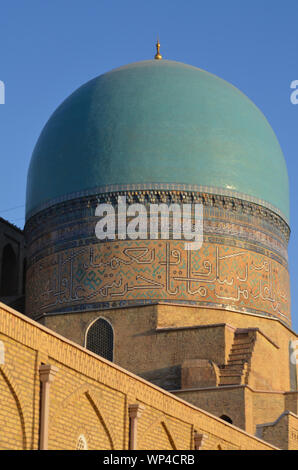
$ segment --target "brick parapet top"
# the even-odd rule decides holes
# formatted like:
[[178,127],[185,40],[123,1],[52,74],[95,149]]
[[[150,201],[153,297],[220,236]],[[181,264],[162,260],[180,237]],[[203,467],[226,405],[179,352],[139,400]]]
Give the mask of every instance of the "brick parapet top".
[[283,417],[287,416],[291,416],[298,420],[298,415],[297,415],[290,411],[286,411],[282,413],[275,421],[266,423],[258,424],[257,423],[256,427],[258,430],[264,427],[268,427],[276,425]]

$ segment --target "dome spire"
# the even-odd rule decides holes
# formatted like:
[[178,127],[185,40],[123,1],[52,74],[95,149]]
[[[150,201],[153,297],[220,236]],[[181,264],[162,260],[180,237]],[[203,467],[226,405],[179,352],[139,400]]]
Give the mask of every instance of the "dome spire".
[[161,60],[162,59],[162,55],[160,53],[160,45],[158,37],[157,40],[156,47],[157,53],[156,53],[154,58],[157,60]]

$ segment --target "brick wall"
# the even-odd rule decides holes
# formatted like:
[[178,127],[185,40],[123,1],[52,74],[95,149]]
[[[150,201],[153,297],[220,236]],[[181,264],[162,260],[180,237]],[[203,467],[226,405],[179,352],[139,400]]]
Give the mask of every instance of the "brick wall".
[[277,442],[280,448],[286,450],[286,449],[291,450],[297,449],[298,445],[298,417],[290,412],[285,412],[274,422],[258,426],[258,435],[264,438],[273,444]]
[[84,435],[89,449],[127,449],[129,444],[129,424],[128,405],[137,403],[145,407],[139,419],[137,445],[141,449],[194,449],[194,430],[207,435],[202,449],[217,449],[219,445],[224,449],[271,449],[272,446],[209,414],[109,362],[62,337],[0,303],[0,339],[4,346],[4,357],[0,364],[0,449],[37,449],[39,444],[40,406],[40,391],[39,368],[41,364],[49,364],[59,369],[50,387],[49,432],[49,449],[75,449],[80,435]]

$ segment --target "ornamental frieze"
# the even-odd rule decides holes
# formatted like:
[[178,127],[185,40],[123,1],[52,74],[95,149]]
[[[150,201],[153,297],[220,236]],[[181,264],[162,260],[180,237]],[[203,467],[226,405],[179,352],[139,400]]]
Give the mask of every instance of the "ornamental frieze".
[[31,265],[27,273],[27,313],[33,315],[74,310],[84,310],[88,307],[103,304],[108,307],[129,303],[165,301],[189,303],[205,306],[230,308],[277,317],[286,323],[290,323],[290,309],[289,276],[286,267],[268,256],[247,249],[204,242],[200,250],[194,251],[184,250],[184,241],[174,240],[129,240],[99,243],[89,246],[81,246],[51,254]]

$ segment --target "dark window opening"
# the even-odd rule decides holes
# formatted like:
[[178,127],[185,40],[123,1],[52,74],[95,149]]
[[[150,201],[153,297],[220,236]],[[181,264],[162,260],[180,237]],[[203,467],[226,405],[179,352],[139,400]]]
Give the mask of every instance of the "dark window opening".
[[23,267],[23,283],[22,287],[23,291],[23,294],[25,294],[26,280],[26,267],[27,263],[26,262],[26,258],[24,258]]
[[86,347],[91,351],[113,362],[113,350],[114,336],[112,327],[109,322],[101,318],[96,320],[89,329],[87,336]]
[[233,423],[232,419],[228,416],[227,415],[224,415],[220,416],[221,419],[231,424]]
[[10,244],[7,244],[4,248],[2,254],[2,259],[1,280],[0,293],[2,297],[17,295],[18,291],[17,280],[18,282],[17,262],[17,258]]

